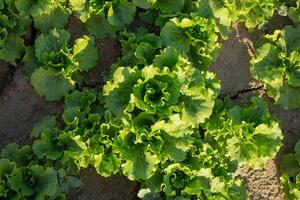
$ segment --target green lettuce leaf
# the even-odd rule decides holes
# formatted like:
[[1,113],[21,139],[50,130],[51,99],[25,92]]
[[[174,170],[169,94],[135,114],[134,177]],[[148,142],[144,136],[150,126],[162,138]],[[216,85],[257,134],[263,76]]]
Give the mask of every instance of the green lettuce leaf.
[[149,9],[151,7],[155,4],[156,0],[133,0],[132,2],[138,7],[145,9]]
[[16,143],[12,143],[7,145],[1,150],[1,155],[0,157],[3,159],[7,159],[16,163],[17,165],[22,166],[28,166],[31,162],[33,158],[33,154],[32,150],[30,146],[23,146],[21,147],[16,144]]
[[35,125],[31,132],[31,136],[34,137],[39,137],[43,131],[47,129],[48,130],[50,131],[57,127],[57,122],[55,118],[56,117],[50,116],[45,116],[42,120]]
[[241,186],[241,182],[234,174],[236,167],[231,168],[231,163],[222,152],[222,149],[213,147],[214,142],[210,139],[203,141],[199,138],[199,134],[196,130],[192,135],[193,139],[193,144],[191,144],[192,148],[187,151],[187,157],[181,162],[176,161],[167,163],[156,173],[150,178],[142,182],[142,189],[138,195],[140,198],[147,199],[163,199],[162,197],[178,199],[179,195],[181,199],[200,199],[204,198],[213,199],[226,199],[230,198],[235,199],[247,199],[245,188]]
[[62,49],[67,47],[71,36],[70,33],[62,29],[53,29],[47,34],[43,34],[36,39],[35,44],[36,52],[36,56],[39,60],[39,61],[43,63],[45,55],[45,54],[49,54],[52,52],[56,52]]
[[[214,104],[214,100],[218,94],[219,88],[219,84],[211,73],[202,73],[191,66],[191,64],[185,60],[180,60],[176,70],[172,71],[165,67],[161,69],[156,67],[150,66],[145,67],[141,70],[134,68],[128,68],[120,67],[115,72],[112,81],[109,81],[104,87],[104,94],[106,97],[106,107],[115,115],[119,118],[121,118],[127,113],[132,113],[135,108],[148,113],[149,114],[156,114],[161,117],[165,117],[170,116],[172,110],[178,110],[174,112],[182,113],[184,121],[193,125],[204,122],[204,120],[210,116]],[[188,98],[189,103],[186,102]]]
[[161,13],[161,14],[169,16],[175,15],[179,13],[183,10],[185,2],[184,0],[157,0],[155,4],[155,8],[158,9]]
[[69,47],[69,42],[71,36],[69,32],[62,29],[52,29],[49,33],[40,35],[35,42],[35,49],[29,47],[23,61],[25,62],[24,66],[24,70],[30,74],[31,74],[31,83],[38,94],[45,97],[48,101],[57,101],[61,99],[71,91],[75,89],[75,84],[79,82],[80,84],[80,71],[87,71],[94,67],[97,64],[99,57],[95,42],[93,37],[85,36],[76,40],[73,48]]
[[300,20],[300,2],[298,1],[296,1],[296,5],[295,7],[291,7],[288,13],[289,18],[292,20],[293,20],[294,23],[299,24]]
[[0,15],[1,19],[0,38],[0,59],[10,62],[15,65],[15,60],[21,58],[21,57],[25,51],[23,37],[25,36],[30,25],[30,16],[28,12],[24,12],[24,6],[25,2],[21,2],[20,0],[16,1],[11,1],[7,0],[5,1],[1,1],[0,10],[1,14]]
[[267,104],[257,97],[253,97],[250,104],[244,107],[236,106],[226,109],[226,102],[222,112],[222,107],[220,110],[216,109],[212,119],[208,120],[205,126],[208,132],[214,137],[215,137],[220,146],[226,149],[226,154],[232,161],[236,161],[240,165],[247,165],[257,169],[265,165],[270,159],[274,159],[282,144],[283,135],[277,121],[269,114]]
[[131,23],[135,14],[136,10],[136,8],[134,4],[125,0],[118,0],[112,4],[108,10],[107,19],[110,24],[119,28],[123,28]]
[[159,163],[159,159],[154,155],[149,152],[142,147],[136,146],[125,153],[123,154],[124,158],[126,161],[122,166],[124,175],[126,175],[129,179],[133,180],[146,179],[152,176],[154,173],[156,169],[156,165]]
[[217,24],[217,26],[223,38],[226,39],[230,36],[231,32],[232,19],[230,10],[228,7],[224,6],[224,1],[206,0],[202,0],[195,2],[195,6],[199,15],[202,17],[215,19]]
[[[119,131],[119,128],[113,124],[106,123],[106,119],[104,116],[104,112],[101,98],[99,94],[92,90],[85,90],[81,92],[75,91],[65,97],[65,109],[63,115],[63,119],[67,126],[63,130],[71,133],[76,140],[78,145],[73,145],[73,153],[70,154],[68,158],[75,159],[79,167],[84,168],[92,165],[100,175],[107,177],[119,172],[121,161],[119,157],[119,153],[114,149],[114,144],[115,138]],[[64,143],[69,144],[73,141],[68,142],[69,135]],[[70,164],[75,161],[69,160]],[[79,150],[76,146],[82,147]]]
[[84,36],[81,38],[76,40],[75,43],[73,50],[74,56],[76,61],[77,61],[80,63],[79,68],[85,71],[87,71],[94,67],[97,63],[99,59],[99,56],[97,48],[96,49],[94,38],[86,36]]
[[281,187],[284,193],[286,198],[293,200],[299,199],[300,195],[300,163],[299,165],[300,157],[300,142],[298,141],[295,146],[294,148],[294,152],[292,153],[287,154],[283,155],[280,161],[280,175],[281,173],[280,179]]
[[300,97],[297,91],[299,90],[300,82],[300,45],[298,41],[300,30],[300,26],[294,27],[290,26],[286,26],[282,31],[277,31],[272,35],[266,35],[262,42],[261,41],[262,45],[258,47],[258,53],[257,57],[251,60],[251,73],[255,78],[264,82],[264,86],[267,91],[267,94],[275,100],[275,103],[281,107],[291,109],[298,108],[300,105]]
[[163,43],[165,47],[171,46],[183,52],[184,53],[188,53],[189,58],[197,67],[206,69],[209,66],[216,55],[217,50],[218,52],[219,46],[216,25],[214,21],[215,20],[203,18],[192,14],[190,18],[173,18],[170,20],[162,27],[160,35],[162,39]]
[[246,27],[252,30],[257,27],[262,28],[268,21],[273,15],[275,11],[280,5],[279,1],[271,0],[259,0],[255,1],[251,0],[238,0],[234,1],[230,0],[201,0],[196,2],[196,6],[200,15],[205,17],[214,18],[216,19],[220,29],[221,33],[226,37],[230,32],[229,28],[232,22],[236,22],[236,21],[245,23]]
[[122,56],[115,65],[118,66],[143,66],[147,64],[151,64],[157,50],[162,47],[162,42],[160,37],[155,35],[156,34],[144,32],[140,33],[139,32],[135,34],[133,33],[122,32],[122,37],[123,35],[124,39],[121,39],[122,51]]
[[40,68],[36,70],[32,73],[31,79],[31,83],[33,87],[38,94],[39,95],[45,97],[46,100],[51,101],[58,101],[74,89],[74,84],[72,80],[68,80],[63,76],[49,70],[43,69],[44,68]]
[[70,12],[66,6],[66,1],[52,0],[43,0],[33,4],[31,10],[31,15],[33,19],[35,27],[42,32],[46,33],[52,29],[56,28],[59,29],[64,28],[68,21],[68,18],[70,14]]
[[96,37],[114,36],[114,34],[117,30],[117,28],[110,24],[107,19],[104,13],[101,12],[94,15],[92,15],[87,19],[86,23],[86,27],[89,32],[93,35],[98,36]]

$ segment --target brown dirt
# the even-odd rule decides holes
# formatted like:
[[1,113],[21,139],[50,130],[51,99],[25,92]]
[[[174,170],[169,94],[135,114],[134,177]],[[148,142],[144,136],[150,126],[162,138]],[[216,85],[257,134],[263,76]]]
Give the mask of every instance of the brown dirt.
[[29,135],[34,125],[46,115],[49,114],[57,114],[61,113],[62,109],[62,103],[51,103],[47,102],[41,97],[37,96],[21,69],[22,68],[18,68],[14,74],[12,82],[8,85],[0,96],[0,135],[1,139],[0,143],[0,147],[12,142],[16,142],[19,144],[28,144],[30,140]]
[[100,58],[98,62],[97,66],[90,71],[84,74],[84,81],[87,86],[96,86],[100,84],[101,85],[106,81],[105,78],[109,74],[111,65],[116,62],[118,58],[121,54],[121,47],[117,40],[110,38],[105,38],[103,39],[97,39],[96,44],[99,52],[99,56]]
[[246,187],[248,188],[249,192],[249,199],[252,200],[284,200],[284,197],[281,191],[280,192],[280,187],[278,183],[278,178],[277,169],[275,163],[271,160],[264,169],[258,170],[254,170],[246,166],[242,167],[239,169],[242,177],[244,179]]
[[74,16],[70,16],[69,19],[68,23],[66,27],[66,28],[71,34],[71,41],[73,42],[77,39],[84,35],[87,35],[88,33],[85,28],[85,26],[79,19]]
[[11,78],[10,73],[10,68],[9,64],[5,62],[0,60],[0,94],[1,94],[6,86],[9,82]]
[[274,15],[271,19],[268,24],[268,28],[267,33],[272,34],[273,34],[275,30],[278,30],[283,28],[284,26],[292,24],[292,22],[288,17],[280,16],[276,11]]
[[218,79],[221,80],[221,96],[234,95],[239,92],[253,87],[250,82],[252,79],[249,68],[249,64],[251,57],[249,54],[249,51],[253,51],[253,42],[259,37],[260,33],[257,31],[250,33],[246,30],[245,26],[241,24],[235,24],[233,27],[233,31],[232,35],[228,40],[224,42],[220,54],[216,60],[211,66],[210,70],[216,73]]
[[68,196],[68,200],[126,200],[134,200],[138,199],[137,196],[137,186],[138,186],[136,182],[129,181],[126,177],[117,175],[107,178],[99,176],[93,169],[82,170],[82,173],[80,177],[81,181],[85,184],[82,188]]

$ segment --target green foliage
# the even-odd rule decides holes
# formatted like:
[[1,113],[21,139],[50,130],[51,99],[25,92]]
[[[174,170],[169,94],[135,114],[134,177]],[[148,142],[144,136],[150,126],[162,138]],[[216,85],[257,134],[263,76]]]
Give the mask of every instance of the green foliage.
[[114,125],[105,123],[105,114],[102,105],[100,96],[92,90],[86,90],[82,92],[76,91],[65,97],[65,108],[62,116],[66,126],[62,129],[54,118],[48,116],[35,126],[31,134],[35,139],[32,147],[33,151],[38,158],[50,161],[59,165],[64,166],[68,173],[76,175],[81,168],[86,168],[90,166],[94,167],[98,173],[104,176],[109,176],[118,172],[120,167],[120,160],[117,152],[113,151],[114,140],[113,140],[119,129]]
[[40,123],[35,126],[31,135],[35,138],[35,141],[33,142],[32,149],[37,158],[54,164],[60,166],[64,166],[68,173],[76,175],[79,170],[81,165],[84,165],[85,161],[79,159],[81,154],[86,150],[86,144],[82,141],[80,137],[73,134],[72,132],[64,131],[57,126],[57,123],[54,118],[50,117],[45,117]]
[[132,2],[125,0],[100,1],[94,0],[81,1],[79,0],[70,0],[70,6],[73,12],[81,21],[86,22],[87,29],[95,36],[102,37],[110,35],[114,35],[115,32],[124,28],[130,24],[133,20],[136,11],[136,7]]
[[212,18],[216,18],[217,21],[224,36],[228,35],[228,28],[232,22],[244,22],[247,28],[251,30],[257,27],[261,29],[273,15],[276,8],[277,9],[280,4],[277,0],[255,0],[257,1],[250,0],[200,0],[195,3],[197,8],[200,15]]
[[[40,159],[51,160],[65,167],[68,173],[78,173],[79,168],[93,166],[101,175],[108,176],[122,170],[123,174],[134,180],[139,179],[142,183],[142,188],[138,195],[145,199],[159,198],[163,199],[168,198],[183,197],[187,199],[199,198],[220,199],[247,199],[245,191],[235,173],[237,167],[240,162],[228,156],[219,139],[213,135],[212,128],[208,130],[203,138],[192,120],[187,122],[181,119],[179,114],[173,114],[169,117],[162,115],[157,111],[154,115],[149,110],[138,111],[137,107],[134,114],[127,110],[126,114],[120,116],[121,120],[106,112],[103,108],[102,97],[89,90],[81,92],[76,91],[65,97],[65,110],[63,114],[63,118],[66,125],[63,129],[58,127],[53,117],[47,117],[33,129],[32,135],[38,138],[33,145],[34,154]],[[263,122],[270,123],[270,116],[267,111],[265,103],[255,98],[252,106],[246,109],[240,109],[240,114],[233,117],[237,121],[242,119],[249,123],[251,122],[257,125]],[[121,83],[134,72],[138,74],[133,68],[128,68],[126,73],[123,68],[124,77],[119,76],[121,72],[116,71],[115,77],[120,78],[107,84],[107,88],[113,89],[112,85]],[[150,67],[139,74],[149,78],[157,76],[158,71]],[[273,145],[267,146],[263,150],[277,148]],[[217,122],[214,115],[209,121]],[[257,161],[265,161],[264,158],[257,158]],[[165,107],[158,106],[162,111]],[[198,90],[195,88],[189,92]]]
[[108,11],[107,18],[107,19],[110,24],[119,28],[122,28],[129,24],[133,21],[133,17],[136,10],[135,6],[131,3],[125,0],[118,0],[120,1],[115,1],[110,7]]
[[73,48],[69,46],[70,33],[62,29],[52,29],[49,33],[40,35],[35,42],[35,49],[29,48],[23,60],[24,62],[24,70],[31,75],[31,83],[36,91],[40,96],[44,96],[46,100],[53,101],[59,100],[75,88],[75,83],[78,82],[78,73],[82,71],[88,71],[96,65],[99,57],[95,42],[93,37],[85,36],[76,40]]
[[181,0],[133,0],[133,2],[136,6],[144,9],[153,10],[157,10],[160,14],[161,16],[166,17],[170,17],[175,16],[181,14],[182,11],[183,13],[185,6],[185,4],[189,3],[189,1]]
[[[107,83],[104,87],[105,105],[109,112],[111,112],[120,125],[120,133],[117,139],[116,148],[121,154],[121,158],[125,163],[122,165],[123,173],[131,179],[148,179],[154,174],[158,167],[158,163],[163,163],[168,159],[179,161],[184,160],[192,140],[190,136],[191,128],[196,127],[211,115],[214,104],[214,100],[218,94],[219,84],[211,73],[207,72],[202,72],[192,66],[187,60],[180,58],[174,66],[160,68],[153,66],[147,66],[140,70],[136,67],[119,67],[114,73],[112,80]],[[176,140],[178,144],[173,145]]]
[[192,15],[191,18],[173,18],[166,23],[161,30],[160,36],[161,36],[163,43],[165,47],[171,46],[183,52],[188,54],[189,58],[197,67],[206,69],[211,63],[216,54],[216,52],[220,46],[218,42],[218,37],[216,33],[216,26],[213,20],[203,18],[196,15]]
[[181,58],[171,71],[168,67],[159,68],[154,66],[148,66],[140,70],[136,67],[120,67],[114,72],[113,79],[104,86],[104,94],[106,96],[106,106],[116,117],[120,119],[128,115],[130,118],[135,117],[144,112],[148,114],[156,116],[163,119],[177,113],[183,116],[183,120],[188,121],[193,125],[200,123],[210,116],[214,103],[213,103],[218,93],[219,87],[218,81],[215,80],[214,75],[208,72],[202,72],[195,68],[186,60]]
[[21,11],[19,12],[23,15],[31,16],[33,20],[34,26],[37,29],[42,32],[46,33],[52,29],[56,28],[59,29],[64,28],[68,21],[68,18],[70,14],[70,10],[67,6],[67,1],[65,0],[41,0],[37,1],[33,0],[19,0],[15,1],[7,0],[9,2],[15,2],[17,9]]
[[86,90],[81,92],[76,91],[69,95],[65,99],[65,110],[63,114],[63,118],[66,124],[65,130],[71,133],[84,142],[87,148],[77,159],[80,159],[87,163],[84,165],[80,164],[81,167],[92,166],[96,169],[97,172],[103,176],[109,176],[118,172],[119,171],[120,163],[118,152],[113,150],[114,140],[115,135],[118,134],[118,127],[113,124],[106,123],[108,120],[109,116],[105,116],[105,111],[103,107],[103,102],[102,97],[95,92],[90,90]]
[[42,68],[38,68],[40,69],[35,70],[32,75],[31,78],[31,83],[33,86],[38,95],[43,96],[44,96],[46,100],[50,101],[54,101],[59,100],[64,96],[70,91],[74,89],[74,85],[67,79],[62,75],[58,74],[54,71],[49,70]]
[[1,151],[0,160],[0,199],[33,199],[37,200],[50,199],[64,199],[66,193],[72,188],[80,187],[82,184],[77,178],[67,175],[63,168],[58,169],[44,165],[40,165],[40,161],[33,157],[33,152],[29,146],[19,147],[15,144],[9,144]]
[[12,0],[2,0],[0,3],[0,16],[1,20],[0,33],[0,59],[10,62],[14,63],[15,60],[20,58],[25,51],[23,38],[26,34],[27,29],[30,24],[30,18],[28,13],[24,13],[22,7],[24,3],[22,0],[10,1]]
[[[243,164],[258,169],[265,165],[268,160],[274,158],[282,144],[282,134],[278,123],[269,112],[267,104],[257,97],[253,97],[247,105],[239,106],[226,99],[222,101],[218,99],[220,83],[208,69],[220,49],[220,37],[227,38],[230,34],[232,22],[244,22],[249,29],[262,28],[280,4],[274,0],[131,0],[113,0],[109,1],[89,0],[0,0],[0,58],[13,63],[25,52],[23,69],[30,77],[30,82],[37,93],[50,101],[57,101],[64,98],[64,110],[61,118],[47,116],[35,125],[31,133],[33,145],[20,147],[13,143],[2,149],[0,156],[0,199],[22,200],[27,199],[65,199],[69,189],[81,186],[81,182],[73,176],[79,175],[81,169],[92,167],[101,175],[105,177],[120,173],[142,184],[138,197],[145,199],[172,199],[247,200],[247,193],[236,169]],[[251,62],[251,71],[255,78],[264,81],[266,91],[278,104],[285,108],[300,108],[299,84],[300,74],[299,5],[298,1],[292,3],[286,13],[296,26],[288,26],[272,35],[266,35],[261,42],[256,57]],[[94,37],[108,37],[115,37],[120,42],[122,55],[112,67],[110,76],[106,77],[107,81],[101,92],[81,87],[82,78],[81,74],[90,70],[98,64],[99,56]],[[299,167],[300,143],[295,146],[295,154],[290,154],[284,157],[282,182],[283,188],[289,198],[299,199]],[[85,24],[88,31],[93,36],[83,35],[74,39],[69,32],[64,29],[71,14],[76,16]],[[34,46],[24,47],[23,38],[31,21],[37,31]]]
[[299,24],[300,22],[300,1],[295,1],[295,5],[290,7],[288,14],[289,18],[296,24]]
[[147,30],[140,29],[137,33],[137,34],[125,32],[122,33],[123,39],[119,40],[121,41],[122,49],[122,56],[115,65],[124,66],[140,66],[142,67],[146,65],[152,64],[152,63],[157,51],[162,48],[162,41],[160,37],[152,33],[148,33]]
[[279,125],[270,114],[268,110],[267,104],[257,97],[253,97],[250,104],[244,107],[238,106],[231,107],[229,103],[221,104],[215,107],[214,114],[210,120],[204,126],[209,134],[213,136],[220,146],[226,150],[226,154],[232,161],[236,161],[240,165],[247,165],[257,169],[263,167],[270,159],[274,159],[277,152],[282,145],[282,139],[283,137]]
[[283,156],[282,157],[280,164],[280,171],[281,175],[280,179],[282,190],[284,191],[286,199],[293,200],[299,199],[300,197],[300,145],[300,141],[298,141],[294,149],[294,153],[290,153]]
[[41,0],[36,2],[32,0],[30,0],[28,3],[30,2],[32,6],[30,9],[31,16],[32,16],[35,28],[36,28],[42,32],[46,33],[55,28],[58,29],[62,29],[67,24],[69,15],[70,15],[70,11],[67,7],[67,1],[65,0]]
[[300,107],[300,98],[299,94],[300,88],[300,45],[299,41],[300,31],[300,26],[292,27],[294,26],[286,26],[283,30],[277,31],[272,35],[266,35],[258,48],[257,57],[251,61],[252,66],[251,69],[251,73],[255,78],[264,82],[264,86],[267,91],[267,94],[274,99],[276,104],[284,108],[292,109]]
[[192,143],[188,145],[191,147],[188,149],[186,158],[180,162],[170,161],[165,162],[160,168],[160,171],[149,179],[143,182],[142,187],[139,193],[139,197],[146,199],[175,199],[179,198],[184,199],[232,199],[236,200],[247,199],[245,188],[241,185],[241,181],[236,176],[235,172],[236,168],[236,164],[227,158],[222,149],[210,135],[206,135],[205,140],[201,140],[199,132],[195,130],[191,135],[192,139]]
[[169,57],[172,53],[174,57],[180,54],[184,57],[188,57],[191,62],[200,69],[207,69],[215,57],[220,46],[218,42],[218,38],[214,21],[199,17],[195,13],[188,18],[173,18],[166,22],[166,24],[161,28],[160,37],[153,33],[149,33],[144,27],[138,29],[136,33],[122,32],[122,37],[121,41],[122,47],[122,56],[114,66],[142,66],[149,65],[155,62],[154,59],[160,51],[163,51],[163,48],[176,49],[176,52],[168,51]]
[[224,1],[208,0],[200,0],[195,2],[195,6],[198,14],[203,17],[211,19],[215,19],[222,37],[227,39],[231,32],[231,28],[232,22],[233,20],[231,15],[232,15],[231,11],[225,5],[224,7],[225,3]]

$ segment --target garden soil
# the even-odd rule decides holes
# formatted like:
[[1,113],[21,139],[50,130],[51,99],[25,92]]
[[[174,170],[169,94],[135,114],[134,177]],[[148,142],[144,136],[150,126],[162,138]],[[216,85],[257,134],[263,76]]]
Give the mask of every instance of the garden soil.
[[[248,32],[242,24],[234,24],[233,29],[232,36],[224,42],[220,54],[211,67],[211,71],[215,72],[217,76],[221,81],[221,98],[229,95],[233,99],[238,103],[245,101],[253,94],[257,94],[261,96],[268,102],[270,110],[273,114],[278,116],[280,120],[280,124],[284,134],[284,144],[277,156],[275,160],[270,160],[266,167],[260,170],[254,170],[245,166],[240,168],[241,175],[249,192],[250,200],[283,200],[284,196],[280,188],[278,179],[279,161],[283,154],[291,151],[296,142],[300,137],[300,110],[286,110],[275,107],[272,100],[268,98],[262,88],[262,84],[254,80],[251,76],[249,68],[250,57],[255,55],[253,44],[260,36],[262,32],[256,31]],[[21,145],[31,144],[30,133],[34,125],[46,115],[54,115],[59,117],[63,110],[63,102],[47,102],[36,94],[32,88],[26,75],[22,72],[21,65],[11,66],[4,62],[0,62],[0,148],[13,141]],[[71,200],[136,200],[139,185],[135,182],[130,181],[125,177],[118,175],[108,178],[100,177],[93,169],[87,169],[82,171],[80,178],[85,185],[80,189],[71,191],[67,198]],[[109,73],[109,68],[117,59],[120,55],[120,44],[115,40],[111,38],[107,38],[96,41],[100,54],[100,59],[98,65],[90,72],[84,75],[84,86],[95,87],[100,89],[105,81],[104,76]],[[72,41],[79,37],[87,32],[77,18],[72,17],[67,28],[72,34]],[[265,32],[269,33],[290,23],[286,18],[275,15],[267,27],[265,27]]]

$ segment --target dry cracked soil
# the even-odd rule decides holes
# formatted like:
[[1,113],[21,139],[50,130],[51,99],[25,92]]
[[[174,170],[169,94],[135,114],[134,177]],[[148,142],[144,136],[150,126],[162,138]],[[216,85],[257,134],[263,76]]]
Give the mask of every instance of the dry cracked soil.
[[[228,96],[232,97],[236,102],[242,102],[250,97],[251,95],[256,93],[263,97],[268,104],[271,112],[278,116],[284,135],[284,144],[277,156],[275,160],[270,160],[268,164],[264,169],[258,170],[254,170],[246,166],[239,169],[247,187],[249,191],[249,196],[251,200],[283,200],[284,196],[280,188],[278,178],[278,163],[282,155],[292,150],[296,142],[300,137],[300,110],[287,110],[278,108],[274,106],[272,100],[266,96],[261,84],[252,78],[249,69],[249,64],[251,56],[255,55],[253,45],[263,32],[258,31],[248,32],[242,24],[235,24],[230,38],[224,42],[220,54],[210,68],[217,76],[221,81],[221,97]],[[30,132],[34,125],[46,115],[51,115],[60,116],[63,109],[63,102],[50,103],[38,96],[33,90],[26,76],[22,71],[22,65],[12,66],[4,62],[0,62],[0,148],[9,143],[15,142],[22,145],[31,143]],[[125,177],[118,175],[108,178],[100,177],[93,169],[87,169],[82,171],[80,178],[85,185],[80,189],[71,191],[67,198],[71,200],[135,200],[139,185],[135,182],[131,182]],[[88,86],[101,88],[101,85],[105,82],[104,77],[108,72],[111,64],[115,62],[120,54],[120,44],[115,40],[111,38],[96,40],[100,56],[99,64],[90,72],[84,75],[84,84]],[[75,18],[71,18],[67,28],[72,34],[73,41],[81,35],[86,33],[84,26]],[[265,32],[269,33],[290,23],[286,18],[275,15],[271,20]]]

